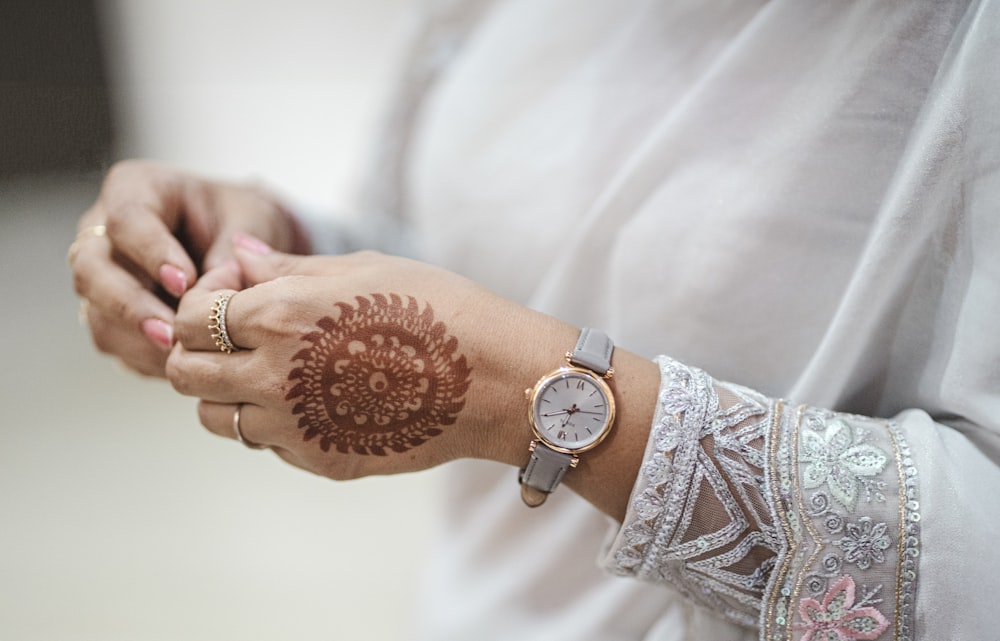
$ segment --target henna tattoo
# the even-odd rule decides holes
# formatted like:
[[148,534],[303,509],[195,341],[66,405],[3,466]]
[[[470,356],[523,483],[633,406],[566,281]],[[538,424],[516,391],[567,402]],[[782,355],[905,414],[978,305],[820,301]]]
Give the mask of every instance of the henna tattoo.
[[306,442],[318,436],[321,449],[327,453],[332,446],[343,453],[386,455],[387,451],[404,452],[441,433],[441,427],[453,424],[464,405],[464,396],[469,386],[471,370],[462,354],[456,357],[457,338],[447,336],[444,323],[435,322],[432,308],[427,304],[421,312],[415,299],[408,297],[405,303],[398,294],[372,294],[371,298],[357,297],[357,307],[345,302],[338,302],[339,318],[324,317],[317,322],[319,330],[304,335],[302,340],[311,344],[292,356],[292,361],[301,361],[302,365],[291,370],[288,379],[296,382],[285,400],[302,399],[293,406],[293,414],[301,415],[298,423]]

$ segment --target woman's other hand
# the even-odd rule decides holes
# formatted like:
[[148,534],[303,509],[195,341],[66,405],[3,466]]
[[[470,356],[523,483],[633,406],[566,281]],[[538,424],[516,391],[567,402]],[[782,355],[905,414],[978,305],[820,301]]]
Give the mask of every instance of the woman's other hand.
[[232,257],[231,238],[238,231],[254,234],[275,246],[293,252],[307,252],[308,245],[293,219],[274,199],[255,187],[212,182],[146,161],[125,161],[114,166],[108,173],[96,202],[80,219],[77,238],[68,254],[76,292],[82,297],[81,318],[88,326],[97,349],[119,358],[128,367],[143,374],[163,376],[166,359],[171,346],[176,303],[203,270],[211,269]]

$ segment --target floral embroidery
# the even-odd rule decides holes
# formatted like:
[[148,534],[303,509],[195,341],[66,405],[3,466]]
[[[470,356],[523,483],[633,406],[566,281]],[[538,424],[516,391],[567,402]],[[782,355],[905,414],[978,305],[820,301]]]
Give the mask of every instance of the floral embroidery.
[[889,622],[884,615],[875,608],[863,604],[870,596],[857,605],[855,603],[855,583],[851,575],[844,575],[827,592],[821,603],[811,598],[803,598],[800,603],[800,615],[805,623],[795,626],[807,631],[800,641],[865,641],[877,639],[889,626]]
[[884,638],[914,641],[920,524],[917,470],[902,431],[893,422],[802,406],[795,409],[739,386],[715,381],[702,371],[662,357],[658,360],[663,378],[648,447],[623,526],[608,547],[605,566],[616,573],[658,583],[672,583],[682,595],[743,626],[761,625],[761,638],[770,641],[872,641]]
[[851,428],[842,419],[835,419],[826,424],[823,434],[806,428],[802,433],[803,448],[802,461],[808,463],[802,478],[803,485],[807,490],[827,485],[833,498],[853,512],[855,508],[860,486],[871,487],[874,477],[883,471],[888,461],[887,455],[879,448],[869,444],[855,444]]
[[885,561],[884,551],[890,547],[891,540],[887,533],[887,523],[877,523],[869,517],[863,517],[856,523],[847,523],[846,528],[846,535],[836,543],[845,551],[845,558],[847,562],[856,564],[859,569],[866,570],[871,566],[872,562],[881,563]]

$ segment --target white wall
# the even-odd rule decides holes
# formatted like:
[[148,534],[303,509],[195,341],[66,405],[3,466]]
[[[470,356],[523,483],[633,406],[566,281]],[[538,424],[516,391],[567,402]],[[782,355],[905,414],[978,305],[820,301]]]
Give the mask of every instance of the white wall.
[[351,178],[389,81],[406,15],[404,0],[105,0],[114,91],[123,138],[120,151],[123,156],[151,156],[194,169],[237,177],[261,178],[311,207],[341,204],[344,183]]

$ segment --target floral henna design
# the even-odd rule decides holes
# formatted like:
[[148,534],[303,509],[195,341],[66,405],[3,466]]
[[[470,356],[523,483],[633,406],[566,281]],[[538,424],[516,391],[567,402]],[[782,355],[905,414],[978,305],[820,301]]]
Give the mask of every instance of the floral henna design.
[[446,325],[435,321],[432,308],[427,304],[421,312],[415,299],[409,296],[405,302],[398,294],[373,294],[371,298],[357,297],[357,306],[342,302],[337,303],[339,318],[325,317],[316,322],[319,329],[303,336],[303,340],[311,344],[291,357],[303,364],[291,370],[288,379],[295,382],[285,400],[301,399],[293,408],[306,441],[319,437],[320,448],[327,453],[332,446],[342,453],[386,455],[388,450],[402,453],[441,433],[440,427],[453,424],[464,405],[471,372],[463,355],[456,355],[457,339],[446,335]]

